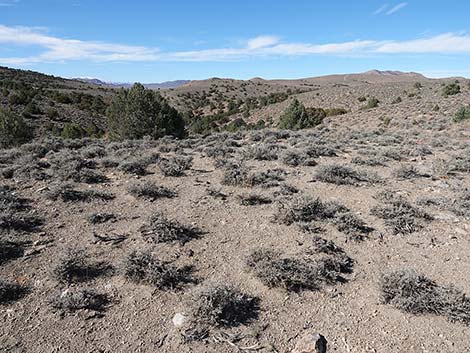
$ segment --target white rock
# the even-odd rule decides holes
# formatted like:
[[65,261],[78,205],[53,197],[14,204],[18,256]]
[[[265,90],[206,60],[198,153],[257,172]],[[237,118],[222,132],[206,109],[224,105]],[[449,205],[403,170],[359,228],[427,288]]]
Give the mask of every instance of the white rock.
[[180,313],[176,313],[173,318],[172,321],[175,327],[182,327],[185,323],[187,320],[186,316],[184,314]]

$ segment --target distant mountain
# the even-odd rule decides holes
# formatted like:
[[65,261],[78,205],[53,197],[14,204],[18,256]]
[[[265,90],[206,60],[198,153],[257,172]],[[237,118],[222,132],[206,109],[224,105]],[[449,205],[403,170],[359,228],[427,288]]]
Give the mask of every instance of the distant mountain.
[[[87,83],[101,86],[117,88],[128,88],[132,86],[132,83],[124,83],[106,82],[96,78],[73,78],[76,80]],[[191,81],[188,80],[175,80],[173,81],[167,81],[159,83],[154,83],[142,84],[147,88],[156,90],[161,89],[167,89],[176,88],[181,86]]]
[[419,73],[413,72],[411,72],[393,71],[389,70],[382,71],[380,70],[371,70],[364,73],[366,75],[371,75],[392,76],[412,77],[424,79],[427,77]]

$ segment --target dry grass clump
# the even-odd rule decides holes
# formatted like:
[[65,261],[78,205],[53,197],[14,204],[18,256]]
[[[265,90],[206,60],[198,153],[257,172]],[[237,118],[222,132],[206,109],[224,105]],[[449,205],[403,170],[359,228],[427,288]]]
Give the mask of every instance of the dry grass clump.
[[[147,174],[147,170],[146,168],[149,164],[148,162],[142,159],[134,158],[136,159],[132,159],[126,160],[120,163],[117,167],[118,170],[128,174],[139,175],[137,176],[142,176]],[[111,163],[103,161],[103,163],[107,163],[105,165],[109,167],[113,167],[113,163]]]
[[286,205],[281,204],[276,219],[283,223],[287,224],[298,223],[303,225],[318,221],[323,222],[331,222],[336,225],[339,231],[343,232],[349,237],[355,240],[362,240],[364,236],[370,233],[373,229],[367,225],[346,207],[336,202],[324,202],[319,198],[301,197],[293,200],[290,204]]
[[44,222],[44,220],[38,216],[32,211],[30,210],[29,200],[19,196],[11,189],[4,186],[0,186],[0,230],[12,231],[22,231],[29,232],[37,230]]
[[217,188],[211,187],[210,187],[206,189],[208,195],[212,197],[218,199],[225,200],[227,199],[227,195],[226,194],[222,192],[222,190]]
[[459,216],[468,217],[470,216],[470,190],[466,190],[456,197],[454,202],[450,208],[452,212]]
[[306,258],[282,257],[281,253],[272,250],[264,249],[253,250],[247,259],[246,263],[251,272],[269,287],[279,287],[294,291],[305,290],[315,290],[319,288],[319,283],[317,263],[313,262]]
[[228,163],[222,166],[226,168],[225,169],[222,181],[222,184],[232,186],[246,186],[249,174],[249,169],[245,165],[241,164],[232,163]]
[[260,160],[270,161],[278,159],[278,155],[279,149],[278,145],[274,144],[257,144],[245,147],[243,153],[245,157],[249,159]]
[[18,196],[14,191],[9,188],[5,186],[0,186],[0,211],[9,210],[23,210],[29,208],[29,200],[25,198]]
[[279,186],[279,182],[284,181],[285,171],[282,169],[277,168],[275,169],[269,169],[265,171],[256,172],[249,174],[246,181],[246,185],[251,187],[256,186],[260,186],[264,188],[274,187]]
[[411,179],[423,177],[427,177],[429,175],[427,175],[420,173],[416,167],[412,165],[402,165],[395,170],[394,171],[393,173],[397,179]]
[[60,185],[56,185],[46,192],[46,198],[54,201],[61,200],[65,202],[88,201],[97,200],[101,200],[106,201],[114,199],[114,195],[110,193],[94,190],[89,189],[85,190],[76,190],[72,185],[68,184],[64,184]]
[[380,283],[382,294],[382,299],[384,303],[389,304],[405,312],[416,314],[431,314],[443,316],[453,322],[460,322],[467,325],[470,325],[470,299],[466,294],[455,288],[442,286],[420,274],[412,270],[401,270],[383,276]]
[[12,231],[16,231],[31,232],[38,230],[40,226],[44,224],[44,220],[40,217],[32,213],[19,213],[15,211],[0,211],[0,230]]
[[279,183],[284,180],[285,171],[281,169],[271,169],[264,171],[254,172],[250,172],[248,168],[242,164],[233,164],[226,167],[223,178],[222,184],[226,185],[248,187],[260,186],[266,188],[279,186]]
[[377,156],[372,156],[370,157],[364,158],[358,157],[354,157],[351,161],[351,163],[359,165],[374,166],[385,166],[386,164],[384,160],[384,158]]
[[91,310],[100,312],[105,310],[110,302],[109,297],[105,294],[99,293],[92,289],[68,288],[50,299],[49,304],[56,310],[63,314],[68,313],[72,313],[81,310]]
[[53,276],[60,282],[65,283],[71,283],[85,281],[109,273],[112,269],[109,264],[102,262],[93,263],[89,261],[89,256],[83,249],[68,249],[60,255],[56,264],[52,271]]
[[[269,287],[278,287],[286,289],[290,291],[315,290],[321,288],[322,284],[333,284],[339,282],[345,281],[341,274],[352,272],[352,260],[340,248],[327,243],[320,246],[314,243],[313,250],[305,254],[291,256],[287,256],[275,251],[266,249],[258,249],[253,251],[248,257],[246,261],[249,270],[265,284]],[[316,253],[323,253],[328,255],[318,259],[311,256]]]
[[148,223],[141,228],[141,232],[144,237],[149,240],[156,243],[174,242],[178,242],[182,244],[194,239],[199,238],[202,233],[201,229],[191,226],[182,224],[176,221],[168,219],[161,213],[157,212],[150,218]]
[[411,205],[410,203],[402,198],[395,198],[392,196],[386,196],[385,194],[381,197],[385,203],[381,205],[374,206],[371,210],[371,214],[376,216],[385,220],[385,225],[391,228],[393,234],[409,234],[419,230],[423,227],[422,222],[432,220],[432,217],[424,211]]
[[214,283],[209,283],[201,286],[193,291],[188,302],[188,310],[190,318],[190,323],[188,328],[183,334],[188,340],[192,340],[206,338],[211,328],[228,328],[250,323],[258,318],[260,307],[260,302],[259,298],[244,293],[239,289],[230,285]]
[[22,244],[15,242],[6,241],[0,240],[0,265],[9,261],[10,260],[18,258],[23,256],[24,251],[23,246]]
[[158,166],[163,175],[166,176],[176,177],[184,175],[184,171],[189,170],[192,165],[192,157],[178,156],[173,156],[167,159],[161,159]]
[[332,164],[328,165],[323,165],[319,166],[315,174],[315,179],[324,182],[331,183],[339,185],[358,185],[361,183],[376,183],[380,181],[380,178],[375,174],[362,171],[358,171],[350,167],[336,164]]
[[169,263],[161,261],[156,258],[149,252],[143,252],[133,251],[125,257],[122,267],[125,276],[134,282],[148,284],[154,286],[159,289],[172,289],[179,288],[182,284],[194,282],[194,280],[191,275],[192,273],[192,268],[188,266],[179,268]]
[[115,215],[111,213],[91,213],[87,218],[88,222],[92,224],[99,224],[104,223],[108,221],[116,220],[116,215]]
[[130,186],[128,190],[130,194],[135,197],[147,199],[153,201],[160,198],[171,198],[176,196],[175,192],[165,187],[157,185],[149,181],[143,183]]
[[240,204],[246,206],[250,206],[268,204],[272,203],[271,199],[262,195],[251,193],[253,194],[243,195],[239,196]]
[[96,164],[93,160],[85,159],[68,150],[62,150],[51,157],[52,172],[55,176],[64,181],[82,182],[91,184],[95,183],[99,183],[107,181],[107,178],[103,175],[94,170],[96,168]]
[[318,221],[329,220],[335,217],[336,214],[349,211],[346,207],[335,202],[323,202],[320,198],[300,197],[295,199],[288,205],[281,205],[278,214],[276,218],[281,222],[289,225],[296,222],[304,222],[306,223],[314,221]]
[[297,194],[299,193],[299,189],[291,185],[285,183],[281,183],[278,190],[274,192],[274,196],[276,197],[280,197],[285,196]]
[[325,157],[333,157],[337,156],[337,150],[327,144],[323,144],[316,143],[307,145],[304,151],[308,156],[312,158]]
[[280,158],[283,163],[289,166],[295,167],[300,166],[313,166],[317,165],[317,162],[305,152],[300,150],[286,150],[281,154]]
[[373,228],[368,226],[364,221],[359,218],[354,214],[350,212],[346,212],[344,213],[340,213],[335,216],[334,222],[336,226],[339,231],[344,233],[352,239],[357,240],[362,240],[365,236],[373,231]]
[[12,302],[17,300],[23,297],[27,292],[27,288],[23,286],[13,282],[0,278],[0,304],[4,304]]
[[468,173],[470,172],[470,150],[468,149],[463,151],[457,155],[451,160],[450,165],[452,170],[454,171]]

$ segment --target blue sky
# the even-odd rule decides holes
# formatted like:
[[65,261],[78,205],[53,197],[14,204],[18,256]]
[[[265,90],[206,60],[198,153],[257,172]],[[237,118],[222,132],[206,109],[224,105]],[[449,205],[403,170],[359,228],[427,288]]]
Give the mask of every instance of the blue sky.
[[300,78],[335,73],[359,72],[371,69],[417,71],[432,77],[440,77],[458,75],[470,77],[470,2],[453,0],[443,1],[431,0],[407,1],[381,0],[375,1],[251,0],[225,1],[201,0],[197,1],[59,0],[0,0],[0,65],[35,70],[65,77],[95,77],[110,81],[129,82],[155,82],[178,79],[202,79],[215,76],[245,79],[257,76],[267,78]]

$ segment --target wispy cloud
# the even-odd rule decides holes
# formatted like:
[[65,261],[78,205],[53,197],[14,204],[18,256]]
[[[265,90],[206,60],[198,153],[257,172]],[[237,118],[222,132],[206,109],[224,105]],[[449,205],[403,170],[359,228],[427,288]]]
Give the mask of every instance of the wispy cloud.
[[176,62],[207,62],[238,61],[252,58],[321,55],[329,56],[352,55],[376,55],[407,54],[411,53],[455,54],[470,55],[470,35],[464,34],[446,33],[430,37],[424,37],[407,40],[359,40],[343,42],[325,43],[308,43],[286,42],[275,36],[258,36],[245,41],[239,46],[232,46],[184,51],[164,51],[154,47],[138,46],[97,41],[85,41],[74,39],[59,38],[48,34],[45,29],[28,27],[11,27],[0,25],[0,44],[5,48],[13,50],[16,46],[29,47],[35,50],[39,48],[40,53],[36,55],[17,57],[6,57],[0,58],[0,64],[9,65],[15,65],[51,62],[86,61],[99,62],[155,62],[159,61]]
[[390,41],[378,47],[376,52],[381,53],[442,53],[446,54],[457,53],[470,53],[470,35],[458,35],[451,33],[447,33],[428,38],[403,41]]
[[0,7],[12,7],[17,5],[20,1],[21,0],[0,0]]
[[0,58],[0,62],[8,64],[13,63],[58,62],[56,61],[87,60],[104,62],[107,61],[149,61],[157,59],[158,48],[148,48],[141,46],[133,46],[101,42],[97,41],[84,41],[72,39],[64,39],[47,35],[42,29],[27,27],[11,27],[0,25],[0,43],[24,46],[38,46],[44,49],[42,53],[36,56],[26,57]]
[[378,15],[382,13],[388,8],[389,4],[387,3],[384,4],[371,14],[375,15],[373,16]]
[[393,7],[384,14],[389,15],[390,15],[395,13],[399,11],[408,5],[408,3],[406,2],[401,2]]

